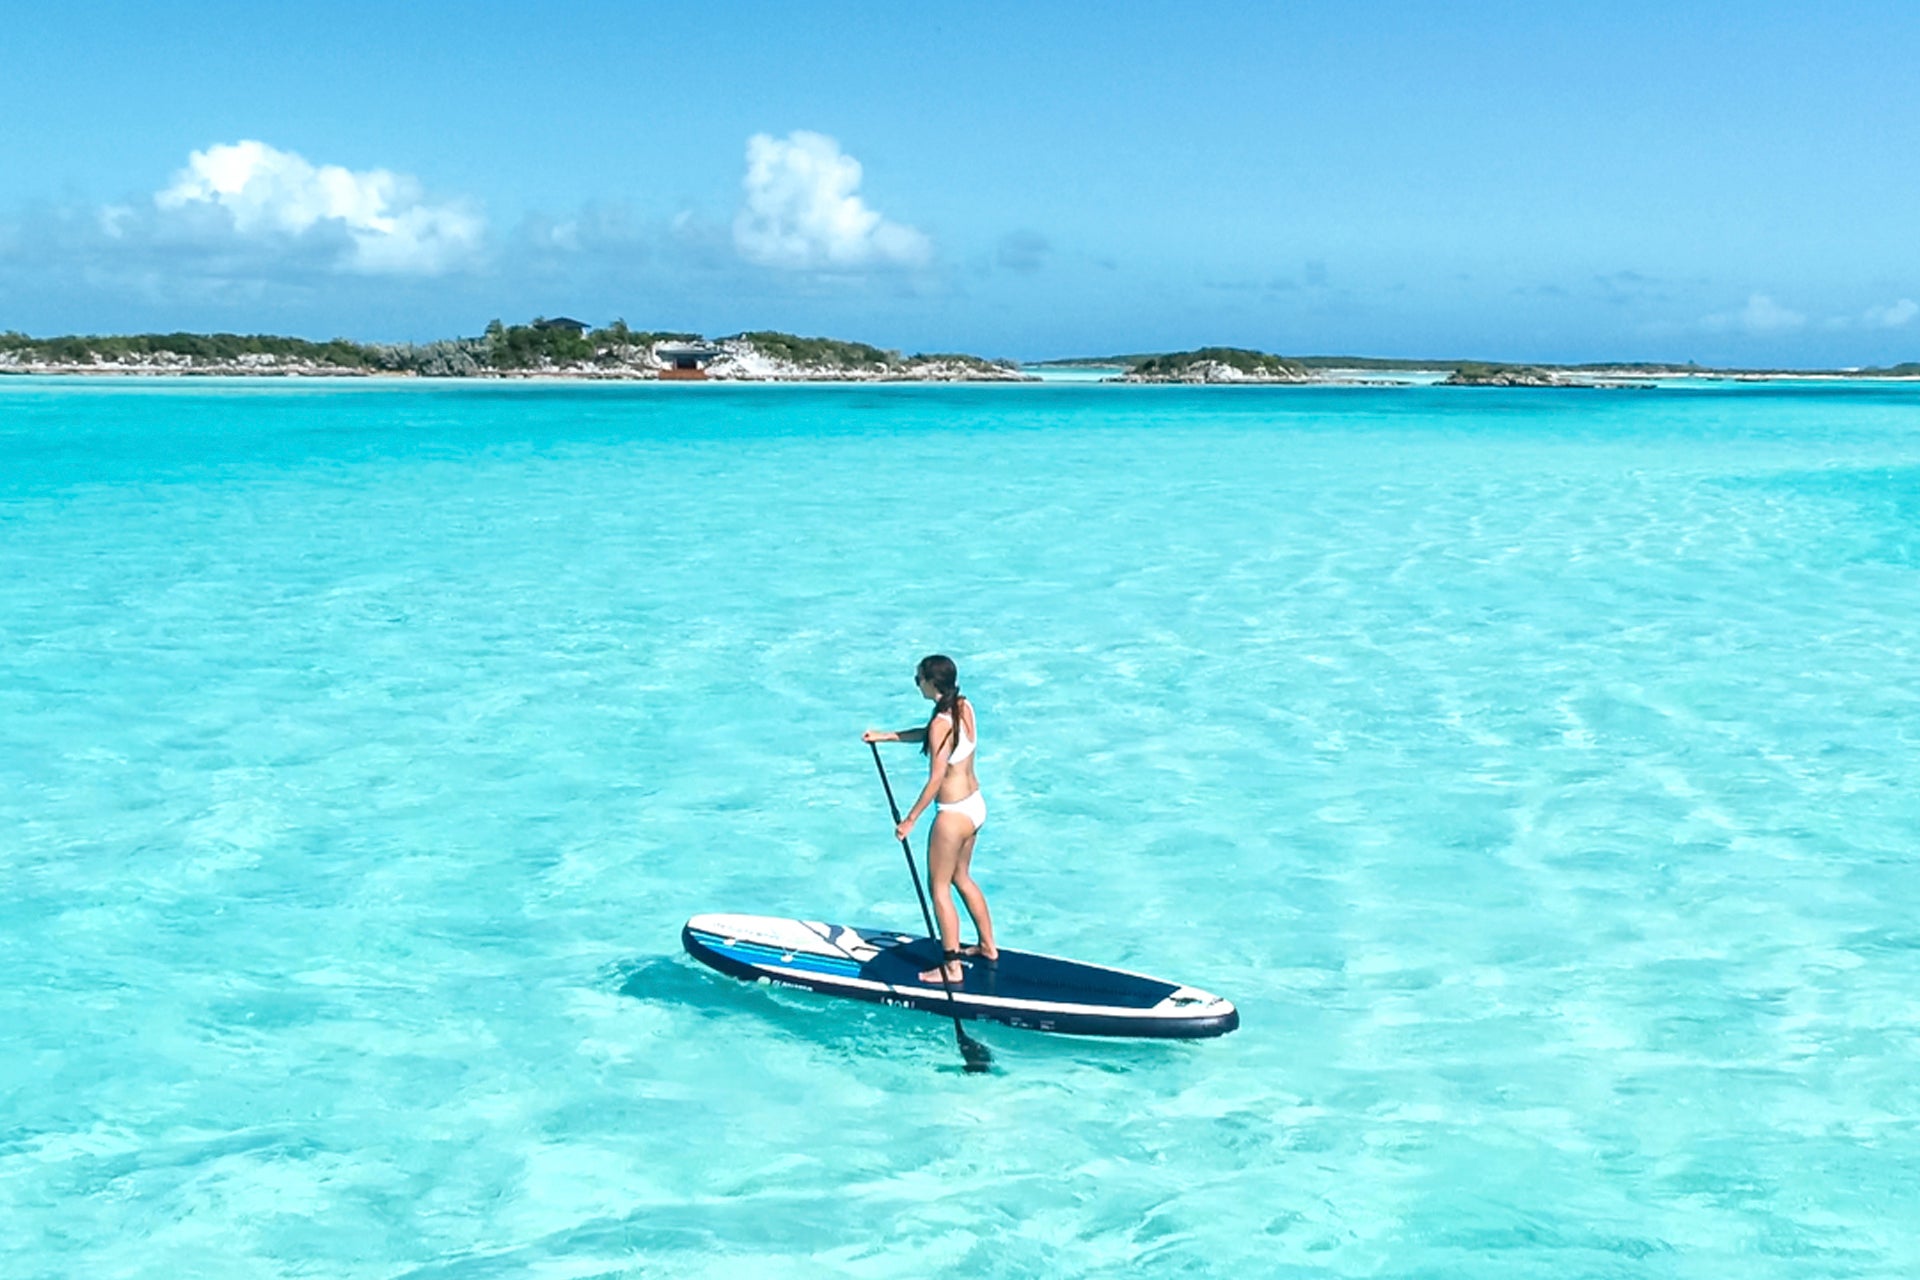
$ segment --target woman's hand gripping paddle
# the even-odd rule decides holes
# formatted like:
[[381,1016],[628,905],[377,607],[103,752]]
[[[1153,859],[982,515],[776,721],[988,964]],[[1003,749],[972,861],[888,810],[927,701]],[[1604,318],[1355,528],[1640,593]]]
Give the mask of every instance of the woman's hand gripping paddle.
[[[947,978],[944,955],[939,964],[942,985],[952,1010],[956,1039],[968,1073],[988,1072],[992,1064],[991,1054],[987,1046],[969,1036],[962,1028],[951,984]],[[903,837],[900,841],[930,937],[938,944],[939,940],[910,845]],[[902,817],[891,789],[876,743],[869,743],[895,825],[900,825]]]

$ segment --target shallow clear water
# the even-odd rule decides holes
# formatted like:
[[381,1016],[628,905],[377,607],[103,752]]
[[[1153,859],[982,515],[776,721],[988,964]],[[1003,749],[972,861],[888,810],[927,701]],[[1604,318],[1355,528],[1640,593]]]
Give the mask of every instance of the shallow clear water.
[[[0,1274],[34,1276],[981,1275],[1896,1276],[1920,1269],[1920,799],[1920,392],[1863,386],[1622,392],[1113,388],[376,387],[0,381]],[[680,922],[714,908],[911,926],[919,916],[860,729],[917,721],[912,662],[934,648],[954,654],[979,709],[990,820],[976,862],[1008,944],[1145,970],[1234,997],[1244,1029],[1193,1045],[1083,1042],[982,1027],[999,1072],[967,1077],[940,1021],[732,983],[680,955]]]

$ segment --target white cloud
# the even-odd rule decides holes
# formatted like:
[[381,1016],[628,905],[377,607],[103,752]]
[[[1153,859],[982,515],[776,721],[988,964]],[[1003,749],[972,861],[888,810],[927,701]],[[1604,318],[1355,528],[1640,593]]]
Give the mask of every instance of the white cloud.
[[931,258],[931,241],[917,229],[887,220],[856,195],[863,173],[858,161],[842,152],[834,138],[808,131],[795,131],[782,140],[760,133],[749,139],[746,156],[745,201],[734,222],[734,244],[741,256],[761,265],[800,270],[844,270],[881,266],[916,266]]
[[1911,299],[1904,298],[1890,305],[1871,307],[1865,313],[1863,319],[1869,327],[1890,328],[1902,328],[1920,314],[1920,304]]
[[319,232],[346,236],[333,265],[340,270],[367,275],[437,275],[471,262],[480,250],[485,226],[479,215],[461,204],[426,204],[417,180],[385,170],[353,171],[337,165],[315,166],[301,156],[248,140],[195,151],[169,187],[154,195],[154,205],[164,213],[224,212],[236,236],[251,240],[300,237]]
[[1805,316],[1781,305],[1765,294],[1753,293],[1740,311],[1715,314],[1704,318],[1701,326],[1710,331],[1736,330],[1756,334],[1778,333],[1799,328],[1805,324]]

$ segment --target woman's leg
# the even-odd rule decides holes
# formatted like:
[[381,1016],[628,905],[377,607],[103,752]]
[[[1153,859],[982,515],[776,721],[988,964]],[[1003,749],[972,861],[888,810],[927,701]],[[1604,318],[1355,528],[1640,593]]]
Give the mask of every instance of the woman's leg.
[[979,940],[978,946],[969,950],[990,959],[997,959],[998,955],[989,908],[983,892],[970,875],[970,864],[978,833],[976,829],[967,835],[961,845],[953,878],[953,886],[959,893],[974,923]]
[[[952,897],[955,875],[960,866],[961,849],[971,835],[970,822],[964,815],[949,812],[936,815],[929,838],[928,851],[928,885],[943,952],[958,951],[959,921]],[[956,960],[947,965],[947,981],[958,984],[964,980],[964,972]],[[920,981],[934,983],[941,981],[940,969],[934,967],[919,974]]]

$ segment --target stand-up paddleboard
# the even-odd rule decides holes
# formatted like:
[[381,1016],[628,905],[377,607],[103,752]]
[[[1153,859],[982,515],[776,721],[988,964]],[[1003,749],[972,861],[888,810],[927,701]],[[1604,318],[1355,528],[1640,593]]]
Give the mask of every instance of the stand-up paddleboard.
[[1239,1013],[1228,1000],[1198,989],[1119,970],[1003,948],[995,965],[976,958],[965,965],[965,979],[949,993],[939,982],[923,983],[917,974],[938,964],[938,942],[893,931],[753,915],[709,914],[693,917],[682,929],[682,945],[696,960],[743,980],[765,980],[836,996],[1037,1030],[1076,1035],[1197,1039],[1225,1034],[1239,1027]]

